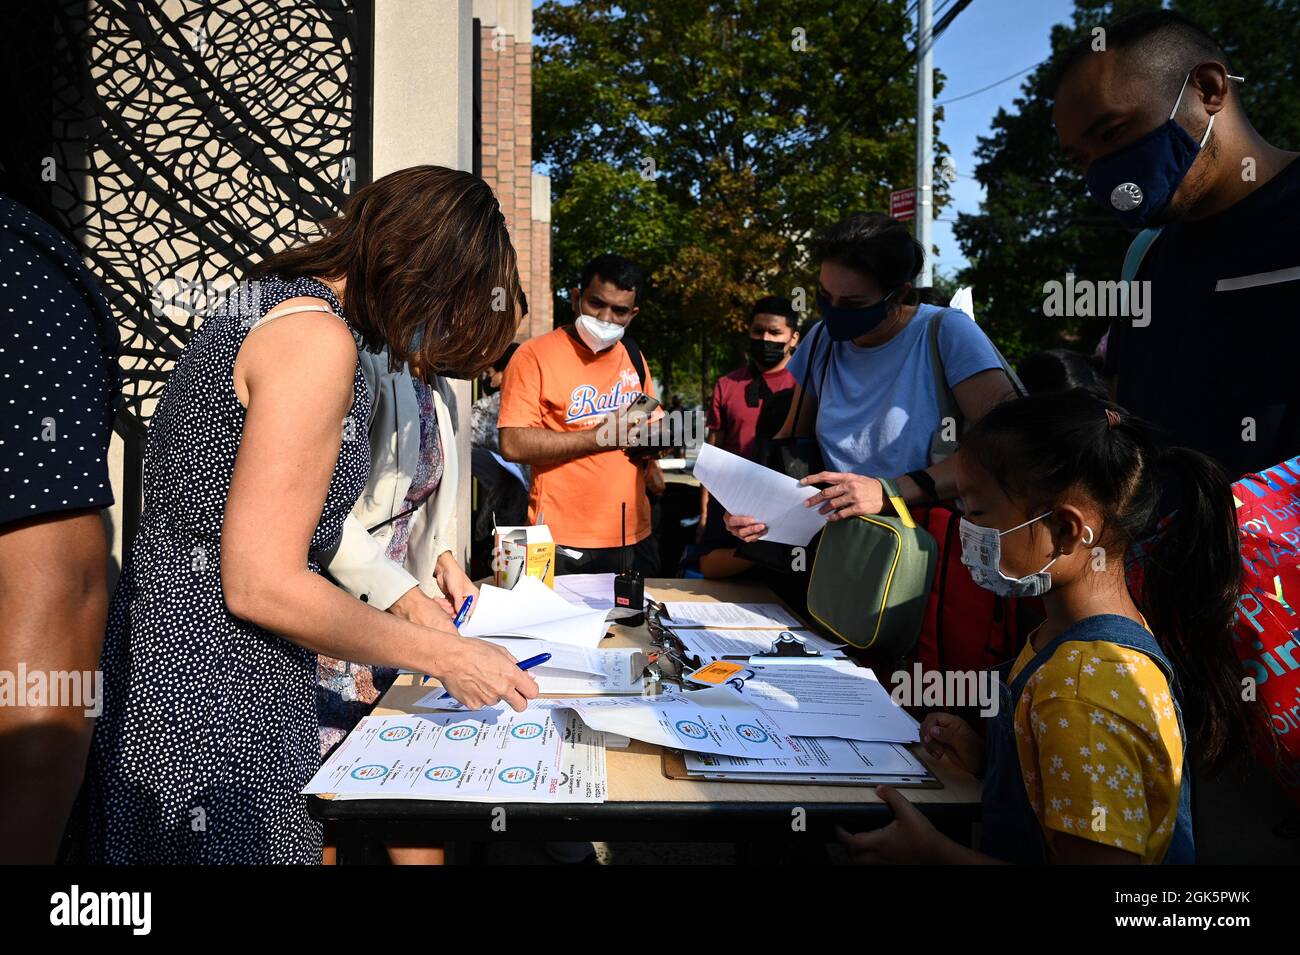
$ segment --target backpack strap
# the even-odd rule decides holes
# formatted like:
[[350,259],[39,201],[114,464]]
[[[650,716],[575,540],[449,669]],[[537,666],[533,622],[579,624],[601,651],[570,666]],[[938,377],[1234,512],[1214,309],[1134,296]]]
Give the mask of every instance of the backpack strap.
[[962,417],[960,409],[947,379],[939,342],[940,325],[947,309],[941,311],[932,319],[928,332],[928,340],[934,378],[934,388],[938,403],[941,422],[950,418],[959,424],[958,433],[961,429]]
[[[942,321],[949,309],[943,308],[933,319],[928,330],[930,350],[935,381],[935,391],[938,401],[941,418],[951,417],[960,424],[964,422],[959,406],[947,380],[939,340]],[[1008,378],[1017,397],[1025,397],[1027,390],[1000,350],[989,340],[1002,369]]]
[[629,336],[624,335],[621,340],[638,375],[644,393],[647,383],[647,373],[643,355],[636,341]]
[[[800,437],[798,429],[800,415],[804,398],[807,394],[809,379],[813,371],[812,367],[815,360],[819,337],[824,331],[824,322],[818,322],[810,333],[807,345],[809,349],[809,359],[804,372],[800,387],[799,399],[796,405],[791,432],[791,439]],[[827,342],[827,354],[819,380],[818,402],[824,392],[825,382],[833,355],[834,342]]]
[[1134,238],[1127,249],[1123,262],[1121,272],[1121,281],[1131,281],[1135,279],[1142,263],[1151,247],[1162,231],[1160,227],[1142,230]]

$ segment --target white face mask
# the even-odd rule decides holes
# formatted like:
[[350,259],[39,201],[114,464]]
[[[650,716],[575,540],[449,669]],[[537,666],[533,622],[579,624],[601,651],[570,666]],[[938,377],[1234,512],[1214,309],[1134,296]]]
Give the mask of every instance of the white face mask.
[[574,324],[581,340],[594,352],[600,352],[609,348],[622,339],[624,331],[624,326],[615,323],[605,322],[595,317],[580,313]]
[[[1000,596],[1009,597],[1039,597],[1051,589],[1051,576],[1048,570],[1059,558],[1053,557],[1039,572],[1019,578],[1010,577],[1001,571],[1001,537],[1052,515],[1050,511],[1001,533],[995,528],[976,525],[962,517],[958,526],[962,550],[961,559],[978,585]],[[1086,545],[1092,544],[1094,539],[1091,527],[1084,525],[1088,537],[1081,542]]]

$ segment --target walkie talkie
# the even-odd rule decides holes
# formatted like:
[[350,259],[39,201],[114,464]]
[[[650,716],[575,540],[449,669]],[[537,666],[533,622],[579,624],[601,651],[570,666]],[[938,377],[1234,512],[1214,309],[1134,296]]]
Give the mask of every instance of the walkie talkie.
[[637,615],[623,618],[617,622],[627,626],[639,626],[644,618],[644,580],[641,574],[631,567],[626,546],[626,502],[623,502],[621,519],[622,546],[621,550],[623,571],[614,577],[614,600],[616,608],[637,610]]

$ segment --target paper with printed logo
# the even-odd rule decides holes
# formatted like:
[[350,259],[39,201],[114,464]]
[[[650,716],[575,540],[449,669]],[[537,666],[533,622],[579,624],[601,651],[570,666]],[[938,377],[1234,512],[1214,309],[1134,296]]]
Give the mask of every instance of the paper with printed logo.
[[559,710],[530,710],[524,713],[491,711],[365,717],[303,789],[303,793],[334,793],[339,798],[392,798],[498,802],[603,802],[606,790],[603,734],[586,727],[574,714]]

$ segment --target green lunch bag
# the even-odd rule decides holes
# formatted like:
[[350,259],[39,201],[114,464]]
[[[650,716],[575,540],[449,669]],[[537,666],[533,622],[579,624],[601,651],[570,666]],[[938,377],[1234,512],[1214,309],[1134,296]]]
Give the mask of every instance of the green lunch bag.
[[898,516],[870,515],[829,523],[823,531],[811,573],[807,603],[810,614],[825,628],[848,644],[890,657],[902,656],[913,648],[920,633],[937,562],[938,544],[932,535],[915,523],[894,482],[881,479],[885,497],[891,502]]

